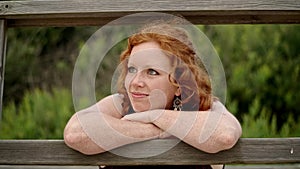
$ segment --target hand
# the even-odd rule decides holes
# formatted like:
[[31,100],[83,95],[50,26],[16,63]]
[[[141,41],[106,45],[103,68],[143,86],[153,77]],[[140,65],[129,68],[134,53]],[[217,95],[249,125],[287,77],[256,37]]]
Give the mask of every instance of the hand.
[[[138,122],[147,123],[151,123],[153,124],[155,120],[159,118],[162,114],[165,111],[163,110],[152,110],[148,111],[137,113],[130,114],[123,117],[122,120],[125,120]],[[158,138],[162,139],[164,138],[168,138],[172,136],[172,135],[167,132],[166,132],[161,129],[161,131]]]
[[169,138],[172,136],[171,134],[162,130],[162,131],[159,136],[160,139]]
[[160,117],[164,111],[165,110],[156,109],[158,110],[153,110],[142,112],[130,114],[123,117],[122,120],[134,121],[137,122],[148,123],[152,123]]

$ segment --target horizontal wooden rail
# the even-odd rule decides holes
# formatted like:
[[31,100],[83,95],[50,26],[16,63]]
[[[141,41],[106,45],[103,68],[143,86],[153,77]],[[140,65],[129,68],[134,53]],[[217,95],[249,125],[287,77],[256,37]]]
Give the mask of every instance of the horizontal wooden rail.
[[[128,158],[119,156],[109,152],[90,156],[84,155],[67,147],[62,140],[0,140],[0,165],[114,165],[190,165],[213,164],[269,164],[300,163],[300,138],[241,138],[238,142],[232,149],[213,154],[204,153],[182,142],[181,142],[170,150],[162,154],[156,156],[145,158],[132,158],[129,160]],[[172,144],[175,140],[169,139],[164,140],[153,140],[121,147],[135,152],[130,153],[148,153],[156,149],[161,149],[168,144]],[[140,144],[146,144],[148,148],[144,150],[136,150],[129,146],[139,145]]]
[[188,1],[176,0],[137,0],[133,1],[115,0],[69,0],[65,1],[61,0],[28,0],[24,1],[0,1],[0,19],[6,19],[8,22],[8,27],[33,26],[70,26],[93,25],[102,25],[120,17],[130,14],[141,12],[163,12],[182,15],[187,19],[196,24],[240,24],[277,23],[300,23],[300,3],[296,0],[253,0],[249,1],[239,0],[214,0],[206,1],[192,0]]

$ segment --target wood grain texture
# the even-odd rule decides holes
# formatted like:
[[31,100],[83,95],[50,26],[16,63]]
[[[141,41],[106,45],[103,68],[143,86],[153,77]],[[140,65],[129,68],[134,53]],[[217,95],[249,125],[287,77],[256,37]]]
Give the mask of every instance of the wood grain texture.
[[3,96],[4,80],[5,63],[6,53],[6,44],[7,40],[6,29],[7,29],[6,25],[6,20],[2,20],[4,19],[0,20],[0,120],[1,122],[3,103],[2,105],[3,100]]
[[8,27],[21,26],[75,26],[98,25],[103,25],[113,20],[129,14],[144,12],[162,12],[181,15],[195,24],[221,24],[268,23],[300,23],[300,3],[296,0],[255,0],[251,1],[237,0],[216,0],[204,1],[192,0],[188,1],[176,0],[137,0],[133,1],[115,0],[114,1],[108,0],[70,0],[66,1],[58,0],[28,0],[24,1],[0,1],[0,19],[8,19]]
[[[256,139],[252,138],[241,138],[238,142],[232,149],[213,154],[204,153],[180,141],[180,143],[170,150],[162,154],[156,156],[145,158],[132,158],[130,159],[116,155],[112,153],[108,152],[102,154],[87,156],[73,150],[67,147],[62,140],[0,140],[0,165],[82,165],[189,165],[212,164],[269,164],[292,163],[300,163],[300,138],[262,138]],[[155,149],[165,148],[163,147],[172,142],[172,140],[165,139],[167,140],[153,140],[121,147],[124,148],[141,144],[147,144],[146,149],[137,151],[134,153],[146,153]]]

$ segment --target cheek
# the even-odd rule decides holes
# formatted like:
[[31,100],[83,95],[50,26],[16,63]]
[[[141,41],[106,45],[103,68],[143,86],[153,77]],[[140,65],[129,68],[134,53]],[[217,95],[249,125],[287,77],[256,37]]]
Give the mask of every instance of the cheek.
[[125,85],[125,89],[128,90],[131,82],[133,78],[134,77],[129,76],[131,75],[126,75],[125,79],[123,80],[125,80],[124,85]]
[[172,84],[168,79],[166,80],[165,78],[164,81],[162,81],[156,84],[160,84],[157,87],[157,89],[159,89],[163,91],[168,99],[173,98],[177,89],[177,87]]
[[172,81],[171,83],[168,77],[165,77],[162,81],[161,79],[160,85],[161,83],[161,87],[166,89],[170,91],[173,91],[173,88],[177,88],[172,84]]
[[157,108],[170,109],[172,108],[173,101],[176,89],[173,85],[169,84],[170,85],[164,84],[166,85],[156,86],[155,85],[155,89],[152,89],[151,94],[151,100],[150,98],[151,105],[153,108]]

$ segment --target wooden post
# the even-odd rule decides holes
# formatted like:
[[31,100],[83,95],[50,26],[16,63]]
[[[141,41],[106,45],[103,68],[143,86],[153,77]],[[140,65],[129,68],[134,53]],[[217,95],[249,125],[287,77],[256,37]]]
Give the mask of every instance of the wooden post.
[[6,26],[6,20],[2,19],[1,21],[0,19],[0,121],[2,117],[3,100],[3,96],[4,80],[5,61],[6,49],[6,44],[7,40],[6,31],[7,27]]

